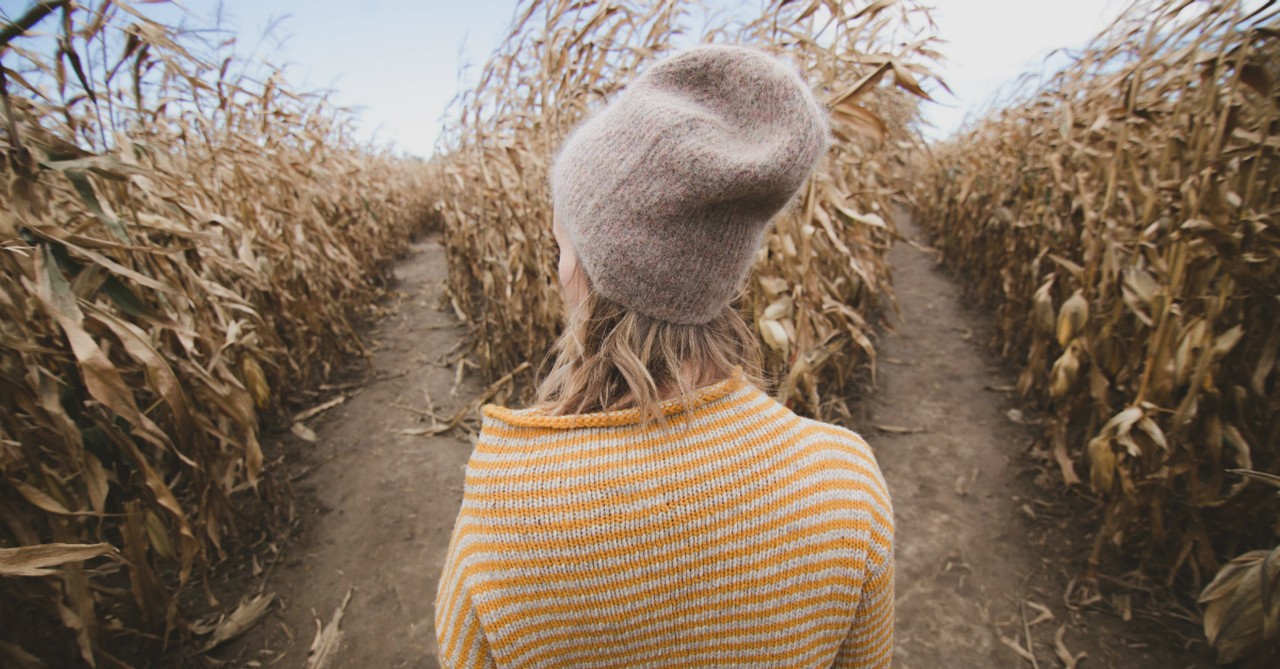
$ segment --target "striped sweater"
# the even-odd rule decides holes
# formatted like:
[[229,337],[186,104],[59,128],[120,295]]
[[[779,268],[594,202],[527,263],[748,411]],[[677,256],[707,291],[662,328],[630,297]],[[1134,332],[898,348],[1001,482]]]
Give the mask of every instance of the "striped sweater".
[[641,425],[635,410],[555,417],[487,405],[481,434],[466,470],[464,494],[434,606],[440,664],[446,667],[889,667],[893,633],[893,523],[889,496],[868,444],[851,431],[798,417],[738,375],[700,392],[691,409],[683,403],[664,404],[668,425]]

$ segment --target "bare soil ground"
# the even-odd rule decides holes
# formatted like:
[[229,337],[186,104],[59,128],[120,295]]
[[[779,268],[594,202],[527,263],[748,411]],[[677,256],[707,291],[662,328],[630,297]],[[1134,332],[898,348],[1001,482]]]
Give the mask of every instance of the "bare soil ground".
[[[938,268],[923,242],[897,244],[891,255],[900,315],[880,341],[878,384],[856,403],[854,426],[875,448],[891,488],[898,523],[897,636],[895,666],[905,669],[944,667],[1213,667],[1196,625],[1160,591],[1135,580],[1103,581],[1101,599],[1087,605],[1067,605],[1066,586],[1082,569],[1088,548],[1088,502],[1062,492],[1055,479],[1026,453],[1033,431],[1010,420],[1012,372],[1001,366],[981,345],[991,336],[987,317],[965,306],[956,283]],[[461,495],[463,468],[471,450],[471,438],[460,429],[435,437],[404,434],[430,424],[427,412],[449,415],[482,391],[478,383],[464,379],[454,396],[455,371],[442,362],[463,334],[452,313],[437,309],[446,269],[440,245],[426,240],[397,269],[399,299],[388,318],[370,332],[372,382],[351,387],[348,399],[309,422],[315,443],[288,435],[279,446],[289,452],[299,521],[294,534],[233,569],[280,598],[272,613],[239,641],[214,653],[232,666],[304,667],[313,638],[350,596],[340,621],[342,635],[332,667],[436,667],[432,618],[433,597]],[[920,234],[908,221],[902,232],[911,238]]]

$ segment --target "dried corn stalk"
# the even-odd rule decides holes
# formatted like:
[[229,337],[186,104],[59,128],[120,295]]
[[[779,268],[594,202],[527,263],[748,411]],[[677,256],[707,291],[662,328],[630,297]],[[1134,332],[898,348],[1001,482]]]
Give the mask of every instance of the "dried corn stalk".
[[277,413],[292,389],[320,381],[338,356],[360,350],[350,321],[376,296],[388,262],[429,218],[424,166],[379,155],[350,139],[346,118],[315,95],[295,93],[270,71],[260,80],[227,53],[179,35],[124,1],[36,4],[17,26],[43,31],[45,37],[6,27],[0,49],[0,408],[0,550],[51,545],[112,546],[114,559],[62,560],[20,577],[0,576],[0,657],[35,654],[54,666],[120,666],[122,657],[153,658],[189,633],[191,598],[180,599],[240,534],[276,514],[288,491],[268,473],[257,435],[260,421]]
[[1275,218],[1280,202],[1277,126],[1280,103],[1280,27],[1270,3],[1255,11],[1248,2],[1138,2],[1063,69],[1033,92],[929,153],[915,195],[921,219],[932,224],[947,263],[965,272],[976,295],[995,304],[1004,353],[1025,363],[1018,388],[1050,413],[1043,442],[1069,486],[1086,478],[1104,506],[1090,567],[1095,568],[1107,541],[1141,554],[1144,568],[1169,577],[1187,573],[1194,588],[1219,567],[1221,556],[1274,543],[1275,509],[1264,489],[1224,474],[1232,466],[1280,472],[1280,328],[1280,231]]
[[[708,28],[703,40],[760,45],[790,58],[831,107],[835,145],[793,209],[780,217],[768,235],[742,308],[754,322],[768,351],[768,372],[780,382],[779,395],[802,412],[828,415],[843,407],[843,399],[862,364],[874,358],[873,329],[889,291],[885,254],[893,232],[888,201],[900,183],[901,153],[915,141],[907,126],[915,116],[918,97],[927,97],[919,83],[931,76],[923,64],[934,59],[928,14],[910,2],[829,3],[813,2],[767,2],[758,16]],[[562,2],[534,0],[522,3],[509,36],[482,71],[478,86],[458,100],[456,123],[445,136],[439,195],[450,269],[449,287],[455,309],[475,327],[471,357],[489,377],[496,377],[525,362],[541,362],[561,325],[561,302],[554,271],[556,260],[547,178],[555,150],[568,131],[628,82],[638,71],[673,49],[698,3]]]

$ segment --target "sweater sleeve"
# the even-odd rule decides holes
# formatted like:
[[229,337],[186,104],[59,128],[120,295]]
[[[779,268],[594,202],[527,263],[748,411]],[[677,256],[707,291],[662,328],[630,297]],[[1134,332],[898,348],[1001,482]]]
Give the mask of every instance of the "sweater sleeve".
[[894,629],[894,566],[891,555],[889,560],[870,576],[864,584],[857,617],[842,644],[833,665],[833,669],[848,669],[887,668],[891,666]]
[[435,631],[438,648],[437,654],[440,666],[444,669],[496,669],[496,665],[472,598],[466,586],[463,572],[459,567],[456,553],[458,528],[456,528],[438,590],[435,605]]
[[[894,529],[893,514],[888,489],[876,465],[873,499],[884,500],[879,504],[873,504],[876,510],[872,514],[872,541],[867,554],[866,571],[856,616],[840,647],[833,665],[834,669],[887,669],[891,666],[894,637],[895,607]],[[859,442],[868,454],[872,451],[859,437]]]
[[437,637],[440,650],[438,659],[443,669],[496,669],[496,665],[482,627],[469,597],[464,596],[460,604],[464,608],[453,622],[441,620],[439,607],[437,610]]

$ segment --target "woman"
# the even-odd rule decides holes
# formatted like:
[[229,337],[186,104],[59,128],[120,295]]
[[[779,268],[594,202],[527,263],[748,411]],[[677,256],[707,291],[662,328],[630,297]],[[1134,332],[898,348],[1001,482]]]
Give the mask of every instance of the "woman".
[[825,112],[793,69],[760,51],[743,47],[706,46],[685,50],[653,66],[567,140],[554,164],[552,186],[559,269],[569,320],[534,408],[516,411],[488,405],[478,443],[468,465],[464,495],[435,604],[440,663],[446,667],[888,667],[892,645],[893,605],[892,508],[870,447],[851,431],[798,417],[757,388],[760,355],[754,336],[730,303],[742,287],[767,225],[806,182],[829,142]]

